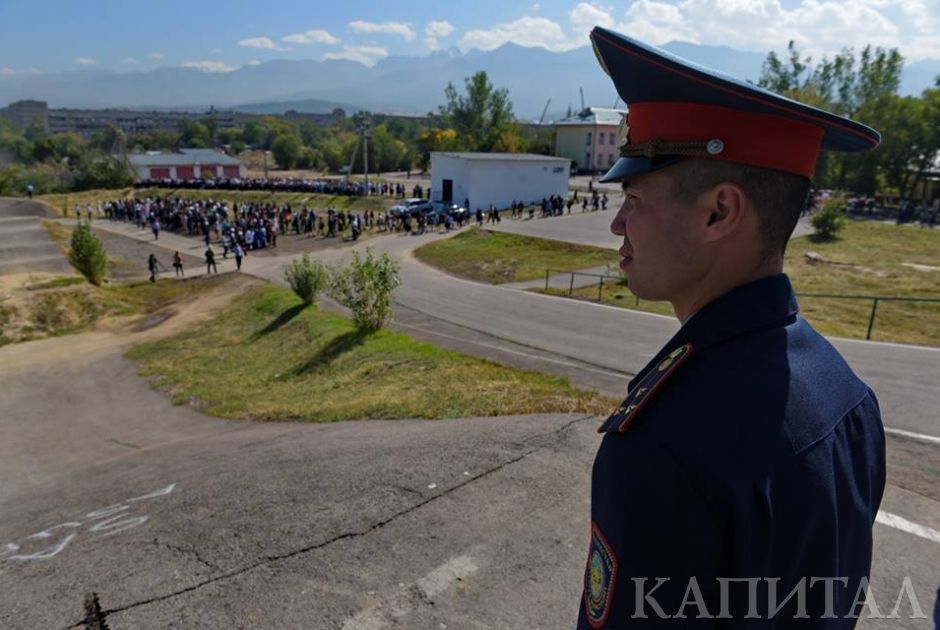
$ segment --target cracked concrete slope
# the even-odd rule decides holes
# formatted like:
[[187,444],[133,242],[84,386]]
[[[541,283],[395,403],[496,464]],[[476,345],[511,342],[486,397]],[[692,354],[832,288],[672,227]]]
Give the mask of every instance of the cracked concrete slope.
[[[543,431],[526,437],[515,445],[522,452],[473,475],[466,475],[453,485],[376,521],[365,525],[360,530],[340,532],[326,540],[281,553],[264,556],[256,561],[237,570],[214,576],[197,584],[172,592],[112,608],[106,608],[103,612],[105,617],[168,601],[181,596],[194,593],[210,585],[241,577],[262,567],[267,567],[286,560],[295,559],[312,552],[323,550],[337,543],[367,536],[433,503],[440,501],[461,490],[512,465],[520,462],[546,448],[550,448],[553,441],[577,423],[595,419],[589,416],[575,418],[548,432]],[[197,550],[164,543],[158,543],[162,546],[184,554],[192,554],[201,562],[214,569],[219,568],[202,558]],[[79,622],[67,627],[81,627],[83,623]],[[423,496],[419,491],[405,488],[415,494]]]

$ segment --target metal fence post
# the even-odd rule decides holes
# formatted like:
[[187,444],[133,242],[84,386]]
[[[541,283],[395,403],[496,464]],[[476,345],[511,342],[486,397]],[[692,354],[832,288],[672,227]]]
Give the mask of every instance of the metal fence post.
[[873,305],[870,317],[866,338],[866,340],[870,340],[877,309],[879,299],[874,297],[873,301]]
[[568,298],[569,296],[570,298],[573,293],[573,288],[575,273],[571,271],[570,276],[570,280]]
[[545,291],[547,292],[549,288],[549,284],[550,270],[546,268],[545,283]]
[[604,278],[602,275],[599,279],[598,292],[598,301],[599,303],[602,299],[602,294],[604,283]]

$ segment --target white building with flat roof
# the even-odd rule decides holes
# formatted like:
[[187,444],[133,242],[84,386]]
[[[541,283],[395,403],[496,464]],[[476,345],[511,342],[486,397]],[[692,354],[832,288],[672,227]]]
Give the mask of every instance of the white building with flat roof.
[[431,152],[431,200],[462,205],[469,201],[471,211],[478,209],[487,210],[491,204],[501,209],[509,207],[514,202],[534,203],[553,195],[567,196],[570,165],[570,159],[535,154],[448,152]]

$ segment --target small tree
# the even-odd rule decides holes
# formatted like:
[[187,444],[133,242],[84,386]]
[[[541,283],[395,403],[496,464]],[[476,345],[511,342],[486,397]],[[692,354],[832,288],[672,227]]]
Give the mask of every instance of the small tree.
[[845,215],[845,197],[842,195],[834,195],[823,203],[821,209],[814,214],[810,221],[815,231],[815,237],[819,240],[831,240],[835,239],[838,233],[844,226],[846,220]]
[[352,311],[354,321],[358,329],[365,332],[371,332],[382,328],[389,318],[391,310],[391,294],[401,283],[398,271],[398,266],[385,252],[377,257],[370,246],[367,250],[365,259],[361,258],[358,251],[353,251],[353,261],[347,266],[334,274],[331,289],[331,296]]
[[293,261],[285,268],[285,278],[294,292],[307,306],[315,303],[319,294],[329,284],[329,269],[320,261],[311,259],[308,254],[304,253],[301,259]]
[[96,286],[100,286],[106,275],[107,256],[103,246],[99,240],[91,231],[90,227],[86,224],[79,224],[72,234],[69,255],[70,262],[88,281]]

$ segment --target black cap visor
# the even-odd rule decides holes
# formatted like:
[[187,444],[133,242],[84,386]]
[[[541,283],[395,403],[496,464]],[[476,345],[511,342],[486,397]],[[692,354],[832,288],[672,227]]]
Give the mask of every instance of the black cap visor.
[[685,156],[664,156],[655,158],[635,157],[620,157],[604,176],[599,179],[600,183],[624,181],[646,173],[656,171],[679,162],[688,158]]

